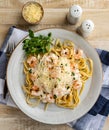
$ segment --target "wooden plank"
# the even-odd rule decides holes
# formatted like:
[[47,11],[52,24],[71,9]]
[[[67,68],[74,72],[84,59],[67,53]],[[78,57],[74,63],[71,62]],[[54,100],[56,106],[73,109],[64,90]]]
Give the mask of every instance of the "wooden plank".
[[[49,125],[37,122],[38,121],[33,121],[32,119],[24,118],[0,118],[0,129],[3,130],[1,129],[6,130],[37,130],[35,129],[40,130],[72,130],[72,128],[68,127],[70,126],[64,125]],[[8,125],[7,123],[8,121]]]
[[70,126],[64,125],[49,125],[45,124],[35,121],[28,117],[18,109],[11,107],[6,106],[4,105],[0,105],[0,130],[3,130],[1,129],[6,130],[37,130],[35,129],[40,130],[72,130],[72,128],[68,127]]
[[[107,47],[107,42],[109,39],[109,30],[108,26],[109,20],[109,9],[102,9],[96,10],[98,9],[92,10],[84,10],[84,12],[81,20],[76,26],[68,24],[66,20],[66,15],[68,11],[67,9],[46,9],[45,11],[45,15],[42,21],[39,25],[34,26],[30,26],[23,21],[23,19],[20,19],[20,14],[19,10],[9,9],[0,9],[0,29],[1,27],[0,34],[0,40],[1,38],[0,44],[2,43],[5,35],[9,27],[9,26],[13,25],[17,25],[19,27],[23,29],[27,29],[30,28],[34,30],[42,29],[43,28],[56,27],[60,27],[71,30],[71,31],[76,30],[76,28],[80,25],[83,20],[87,18],[93,20],[95,24],[95,29],[91,35],[88,38],[89,41],[98,41],[99,44],[99,40],[100,41],[104,43],[105,43],[106,40],[106,49]],[[7,16],[6,17],[5,12],[7,12]],[[57,16],[57,11],[59,15],[60,14],[61,15]],[[99,46],[99,45],[100,44],[96,45]]]
[[[89,8],[93,9],[97,8],[95,9],[100,9],[100,8],[102,9],[109,8],[109,0],[33,0],[36,1],[42,4],[44,6],[42,7],[49,8],[69,8],[71,5],[76,4],[80,5],[82,8],[86,8],[90,9]],[[0,0],[0,8],[6,7],[9,8],[16,8],[14,9],[18,8],[17,9],[22,7],[24,3],[28,2],[29,1],[31,0]]]
[[[37,130],[71,130],[73,129],[66,125],[49,125],[38,122],[33,120],[28,117],[18,109],[10,107],[4,105],[0,105],[0,130],[2,129],[5,130],[12,130],[10,129],[15,130],[36,130],[37,127]],[[103,130],[108,130],[109,126],[109,118],[107,118],[107,119],[104,126]]]
[[[106,9],[102,10],[104,9],[95,10],[97,9],[93,10],[87,9],[86,11],[85,9],[81,20],[78,24],[78,25],[85,19],[90,19],[94,21],[96,28],[97,32],[99,29],[101,32],[101,29],[103,33],[105,31],[107,32],[109,28],[107,28],[108,24],[109,13],[109,9]],[[41,22],[40,25],[65,25],[65,23],[67,27],[68,24],[66,20],[66,14],[68,13],[68,9],[45,9],[45,13],[44,17]],[[21,14],[20,10],[10,9],[0,9],[0,24],[6,24],[4,25],[10,24],[17,25],[15,24],[22,25],[29,25],[26,23],[25,22],[21,16]],[[59,15],[56,14],[58,13]]]

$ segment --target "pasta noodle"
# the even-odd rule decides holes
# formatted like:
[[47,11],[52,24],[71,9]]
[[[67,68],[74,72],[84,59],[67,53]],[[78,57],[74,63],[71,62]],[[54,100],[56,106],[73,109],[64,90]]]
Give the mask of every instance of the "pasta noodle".
[[[35,55],[28,56],[26,60],[24,62],[24,72],[26,77],[25,81],[25,85],[23,87],[26,97],[26,101],[29,105],[33,106],[38,105],[41,101],[46,104],[45,109],[47,109],[47,108],[50,103],[54,103],[58,106],[72,109],[76,107],[79,103],[80,99],[79,97],[83,90],[86,82],[92,75],[93,69],[93,63],[91,59],[83,56],[83,51],[79,49],[75,49],[74,43],[72,41],[66,40],[62,42],[58,39],[57,39],[54,46],[53,46],[49,52],[43,55],[39,54],[37,56]],[[34,102],[30,100],[34,98]]]

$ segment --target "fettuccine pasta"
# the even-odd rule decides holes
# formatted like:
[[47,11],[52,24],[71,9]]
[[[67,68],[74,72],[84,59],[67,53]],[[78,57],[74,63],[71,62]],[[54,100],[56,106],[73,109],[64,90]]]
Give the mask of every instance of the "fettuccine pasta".
[[58,38],[53,45],[48,53],[35,55],[29,55],[24,62],[24,72],[26,77],[25,82],[25,86],[24,84],[23,89],[26,95],[26,101],[29,105],[34,106],[38,105],[41,101],[42,102],[46,104],[45,109],[49,104],[54,103],[58,106],[66,108],[70,108],[72,109],[76,107],[79,103],[80,99],[80,95],[84,89],[85,84],[88,79],[92,76],[93,68],[93,63],[91,59],[83,56],[83,51],[79,49],[75,49],[75,45],[72,41],[66,40],[62,43]]

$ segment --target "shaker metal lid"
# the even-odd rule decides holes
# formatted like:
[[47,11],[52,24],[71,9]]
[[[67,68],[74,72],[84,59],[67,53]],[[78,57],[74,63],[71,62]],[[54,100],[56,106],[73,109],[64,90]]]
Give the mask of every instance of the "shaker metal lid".
[[84,20],[82,23],[82,30],[85,32],[89,32],[93,31],[94,27],[94,23],[90,20]]
[[82,8],[78,5],[75,5],[71,6],[71,7],[69,11],[70,15],[77,18],[81,16],[82,14]]

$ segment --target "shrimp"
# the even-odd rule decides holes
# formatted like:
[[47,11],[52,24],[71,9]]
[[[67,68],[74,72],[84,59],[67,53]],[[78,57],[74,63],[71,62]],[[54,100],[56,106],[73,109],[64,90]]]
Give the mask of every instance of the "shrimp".
[[35,96],[39,96],[43,94],[42,90],[38,87],[38,86],[34,85],[32,87],[31,95]]
[[30,56],[27,60],[28,65],[32,68],[34,68],[36,66],[37,62],[37,58],[34,56]]
[[37,91],[39,90],[39,86],[38,88],[35,84],[33,87],[32,85],[32,90]]
[[37,73],[36,72],[31,74],[30,75],[30,79],[34,82],[37,78]]
[[67,56],[69,54],[69,50],[66,48],[67,49],[63,49],[61,52],[61,56]]
[[41,90],[37,91],[32,90],[31,93],[31,95],[35,96],[39,96],[43,93],[42,92]]
[[75,89],[78,89],[82,87],[82,82],[80,81],[75,81],[73,85],[74,90]]
[[51,71],[50,77],[52,78],[56,78],[57,76],[57,72],[55,71]]
[[61,97],[67,94],[69,94],[70,90],[70,89],[63,88],[59,87],[61,88],[54,88],[53,90],[53,94],[57,96],[57,97]]
[[80,59],[83,54],[83,51],[79,49],[75,55],[75,59]]
[[78,65],[74,63],[70,63],[70,66],[72,69],[73,70],[77,69]]
[[52,64],[57,65],[58,60],[58,56],[54,55],[56,54],[51,53],[46,59],[46,64]]
[[61,74],[61,68],[57,67],[54,67],[54,68],[50,70],[50,77],[53,78],[57,78],[59,74],[60,72]]
[[46,96],[46,94],[43,94],[41,98],[41,99],[43,103],[47,103]]
[[47,94],[46,98],[47,102],[52,103],[56,102],[55,101],[55,99],[54,99],[52,94]]
[[55,99],[54,99],[52,94],[43,94],[41,98],[41,99],[43,103],[48,103],[46,102],[50,103],[54,103],[55,101]]

